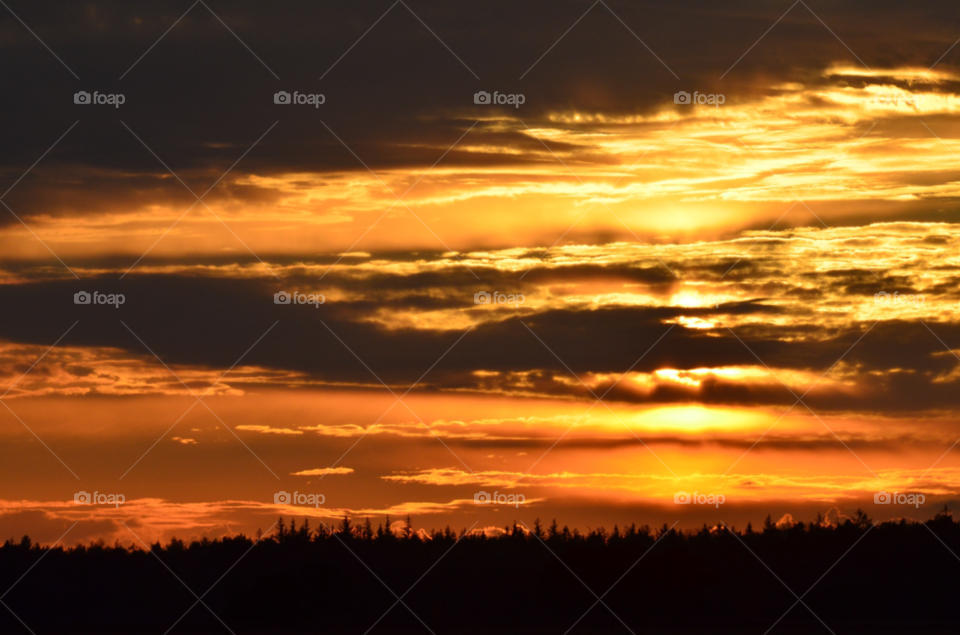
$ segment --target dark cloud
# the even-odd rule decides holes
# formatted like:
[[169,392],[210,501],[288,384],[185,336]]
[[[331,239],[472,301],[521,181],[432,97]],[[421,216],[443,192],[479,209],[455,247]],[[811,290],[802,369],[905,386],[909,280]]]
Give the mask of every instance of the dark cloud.
[[[370,369],[389,385],[410,386],[462,336],[465,330],[389,329],[369,319],[378,311],[464,310],[469,318],[484,319],[450,351],[422,383],[422,389],[504,390],[592,398],[570,375],[655,371],[660,368],[691,369],[741,365],[805,371],[816,377],[830,371],[841,374],[854,367],[861,375],[856,390],[819,387],[807,399],[813,408],[883,410],[939,409],[954,406],[955,380],[947,378],[957,361],[920,323],[888,319],[875,325],[855,322],[834,326],[781,323],[786,310],[756,300],[704,308],[656,307],[615,307],[592,309],[526,309],[519,317],[503,311],[491,322],[489,308],[473,305],[473,283],[458,273],[448,280],[411,281],[399,276],[391,291],[386,275],[373,278],[368,289],[362,281],[332,279],[326,291],[334,295],[340,283],[357,295],[358,300],[330,301],[319,307],[273,304],[273,294],[287,286],[259,279],[244,280],[132,274],[122,281],[104,278],[74,282],[45,282],[0,286],[0,305],[17,308],[0,314],[0,339],[49,346],[75,321],[80,321],[63,345],[117,348],[153,361],[146,344],[167,364],[227,369],[276,322],[276,327],[242,360],[245,365],[299,372],[326,382],[377,386]],[[620,383],[610,394],[610,399],[638,402],[702,402],[714,404],[792,404],[797,398],[771,378],[769,383],[757,384],[708,379],[698,388],[662,386],[650,393]],[[725,328],[695,329],[670,324],[682,316],[715,319],[750,316],[764,320],[736,327],[736,337]],[[123,307],[74,305],[73,294],[80,290],[125,294]],[[929,325],[946,342],[960,342],[960,324],[940,322]],[[492,378],[473,375],[478,370],[501,372]],[[420,294],[423,289],[434,289],[435,295]],[[808,388],[790,386],[799,395]]]
[[[928,68],[949,49],[960,29],[960,18],[946,1],[913,7],[891,2],[814,3],[779,6],[753,1],[727,7],[711,3],[544,2],[350,3],[290,1],[274,7],[245,0],[194,5],[184,2],[54,2],[41,6],[10,0],[10,7],[62,59],[68,70],[8,11],[0,11],[0,78],[7,133],[0,148],[0,192],[11,186],[74,122],[80,121],[4,200],[22,217],[143,210],[152,204],[188,209],[195,197],[164,167],[163,162],[199,195],[243,157],[209,196],[210,205],[274,204],[277,191],[238,182],[240,176],[351,171],[430,167],[476,120],[471,145],[511,146],[518,154],[455,149],[444,157],[444,166],[528,165],[555,161],[519,122],[502,123],[504,115],[569,131],[584,126],[546,119],[555,112],[602,112],[612,120],[590,128],[613,133],[624,130],[616,115],[646,115],[671,102],[676,90],[723,92],[731,105],[777,94],[788,81],[816,85],[890,83],[889,78],[823,74],[831,66],[912,67]],[[0,253],[3,269],[34,281],[0,286],[0,338],[49,345],[74,321],[81,321],[65,343],[145,353],[121,319],[168,363],[227,369],[276,320],[280,323],[243,363],[300,372],[325,381],[368,384],[375,379],[321,321],[390,384],[410,385],[455,342],[462,332],[407,328],[387,329],[371,319],[379,312],[478,311],[471,300],[480,285],[531,295],[552,284],[628,283],[661,297],[677,287],[677,277],[650,257],[642,263],[537,267],[522,280],[493,267],[475,267],[480,283],[463,266],[396,276],[387,270],[359,275],[341,262],[323,281],[323,290],[349,294],[318,309],[273,305],[271,296],[282,287],[317,287],[315,271],[290,269],[282,284],[264,281],[131,274],[122,282],[100,277],[77,283],[41,281],[58,274]],[[534,309],[480,324],[429,375],[427,389],[520,390],[527,381],[541,394],[590,396],[560,376],[626,371],[679,317],[753,316],[759,320],[736,330],[746,347],[723,328],[695,329],[678,326],[634,368],[638,371],[758,364],[754,354],[772,367],[824,374],[839,360],[868,374],[851,394],[819,390],[809,399],[820,408],[906,409],[947,407],[956,362],[918,322],[887,320],[847,353],[871,324],[862,320],[838,324],[783,323],[814,312],[799,305],[790,316],[767,299],[781,294],[820,303],[833,294],[866,298],[889,286],[904,293],[929,291],[903,274],[850,268],[791,275],[790,264],[775,258],[790,238],[767,236],[738,255],[664,260],[681,277],[740,283],[751,299],[704,310],[649,307]],[[793,402],[787,390],[710,380],[695,390],[660,387],[648,395],[617,386],[610,397],[630,401],[776,404]],[[142,266],[255,264],[254,257],[207,254],[145,259]],[[71,295],[80,289],[125,293],[128,302],[120,309],[74,306]],[[522,109],[476,107],[471,96],[478,90],[525,93]],[[319,109],[275,105],[272,94],[279,90],[324,93],[327,102]],[[74,91],[125,94],[121,109],[74,105]],[[552,149],[575,152],[578,162],[610,161],[596,146],[558,139]],[[441,260],[439,252],[372,254],[391,263]],[[116,255],[84,261],[92,267],[125,268],[133,263]],[[960,342],[958,325],[944,322],[932,326],[945,342]],[[829,167],[821,158],[793,168],[814,175]],[[300,262],[296,256],[262,253],[264,259],[282,266]],[[334,265],[339,255],[311,255],[310,264]],[[956,69],[956,50],[939,61],[939,69]],[[956,296],[952,279],[929,290]],[[956,133],[946,118],[934,125],[946,137]],[[927,181],[956,180],[946,166]],[[947,249],[943,236],[926,237],[923,244]],[[500,378],[478,379],[474,370],[500,371]],[[916,214],[937,219],[933,203]],[[0,209],[0,226],[18,222]],[[893,117],[890,135],[907,130]],[[527,330],[526,325],[551,348],[562,363]],[[936,90],[955,91],[949,81]]]
[[[76,78],[7,11],[0,12],[0,79],[7,88],[0,100],[8,126],[0,154],[2,180],[8,186],[75,121],[81,122],[21,185],[16,207],[26,215],[90,210],[117,201],[192,199],[119,121],[123,121],[193,188],[203,191],[274,123],[280,123],[235,169],[235,175],[364,169],[325,127],[323,121],[375,170],[430,166],[475,120],[487,118],[495,109],[474,106],[472,96],[478,90],[525,93],[523,108],[501,110],[535,125],[554,111],[601,111],[611,116],[647,114],[669,102],[679,89],[726,93],[730,105],[777,93],[785,82],[885,82],[885,77],[823,77],[823,70],[838,63],[860,67],[854,53],[870,67],[930,66],[949,49],[960,26],[949,2],[929,2],[921,8],[892,3],[798,4],[777,23],[789,6],[754,1],[723,7],[707,2],[637,4],[615,0],[595,5],[578,1],[514,3],[504,1],[391,4],[390,0],[362,4],[292,1],[269,7],[252,1],[207,3],[216,14],[190,2],[52,2],[40,7],[18,0],[9,5],[80,79]],[[444,158],[445,165],[484,165],[553,160],[530,157],[543,148],[519,125],[505,127],[481,122],[470,134],[474,143],[503,143],[526,151],[515,155],[455,150]],[[71,97],[76,90],[124,93],[127,102],[119,109],[76,106]],[[279,90],[323,93],[328,98],[320,109],[276,106],[271,96]],[[570,145],[583,161],[598,157],[593,148]],[[940,60],[939,68],[954,68],[956,52]],[[743,54],[777,21],[776,25],[748,54]]]

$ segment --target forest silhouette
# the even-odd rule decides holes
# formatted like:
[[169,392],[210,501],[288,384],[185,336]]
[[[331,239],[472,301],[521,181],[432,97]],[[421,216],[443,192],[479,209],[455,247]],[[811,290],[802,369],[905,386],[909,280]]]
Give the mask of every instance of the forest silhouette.
[[875,523],[862,511],[838,525],[827,524],[821,516],[811,522],[779,527],[768,518],[762,527],[732,528],[722,524],[689,531],[632,525],[582,532],[552,523],[512,524],[500,534],[415,530],[411,521],[354,524],[346,517],[333,527],[281,519],[268,532],[187,543],[177,539],[145,548],[97,543],[69,548],[38,546],[27,536],[0,546],[0,593],[12,587],[0,600],[0,633],[237,633],[421,633],[432,635],[471,633],[758,633],[867,633],[956,633],[960,627],[956,603],[960,581],[960,528],[946,508],[924,524],[905,520]]

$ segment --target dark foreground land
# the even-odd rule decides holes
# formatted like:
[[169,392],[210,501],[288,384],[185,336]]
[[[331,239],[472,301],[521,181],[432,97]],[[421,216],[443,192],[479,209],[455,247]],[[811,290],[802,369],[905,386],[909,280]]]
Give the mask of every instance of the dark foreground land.
[[0,633],[167,633],[219,633],[289,635],[297,633],[470,635],[512,633],[669,635],[770,633],[784,635],[804,633],[936,635],[959,632],[960,525],[944,512],[928,523],[873,523],[863,514],[837,528],[812,524],[731,531],[722,526],[687,533],[633,526],[583,534],[555,526],[516,527],[496,538],[443,531],[424,538],[409,530],[398,536],[370,526],[352,527],[346,520],[332,531],[282,523],[259,541],[244,536],[185,544],[179,541],[145,550],[95,545],[67,549],[38,547],[27,538],[2,545],[0,554]]

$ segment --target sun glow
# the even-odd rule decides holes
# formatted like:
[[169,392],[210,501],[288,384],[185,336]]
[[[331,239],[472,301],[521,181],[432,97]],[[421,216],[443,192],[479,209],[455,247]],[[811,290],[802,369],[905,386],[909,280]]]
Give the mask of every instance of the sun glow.
[[660,431],[695,432],[714,431],[736,431],[757,427],[766,419],[762,413],[740,409],[706,407],[698,406],[674,406],[651,409],[638,414],[632,418],[634,424],[647,430]]

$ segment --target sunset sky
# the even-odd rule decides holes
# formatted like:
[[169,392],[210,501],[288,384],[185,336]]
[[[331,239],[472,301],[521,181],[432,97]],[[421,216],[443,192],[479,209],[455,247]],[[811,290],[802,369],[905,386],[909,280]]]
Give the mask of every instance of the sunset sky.
[[[672,2],[298,2],[30,2],[4,0],[0,16],[2,139],[0,154],[0,540],[28,533],[41,542],[107,540],[144,541],[252,534],[284,515],[322,521],[413,516],[415,526],[493,529],[538,518],[584,529],[628,523],[698,525],[849,517],[860,506],[873,517],[926,519],[960,501],[960,290],[960,16],[949,2]],[[79,491],[124,495],[120,507],[75,504]],[[324,495],[321,507],[276,504],[280,491]],[[922,506],[873,503],[881,491],[924,495]],[[677,492],[723,495],[722,506],[674,504]],[[80,291],[123,295],[123,305],[74,304]],[[524,496],[520,506],[474,503],[480,491]],[[277,91],[325,96],[321,105],[274,103]],[[122,105],[74,103],[78,91],[124,96]],[[323,295],[323,305],[274,303],[282,292]],[[474,103],[480,92],[525,96],[521,105]],[[482,303],[485,292],[513,300]]]

